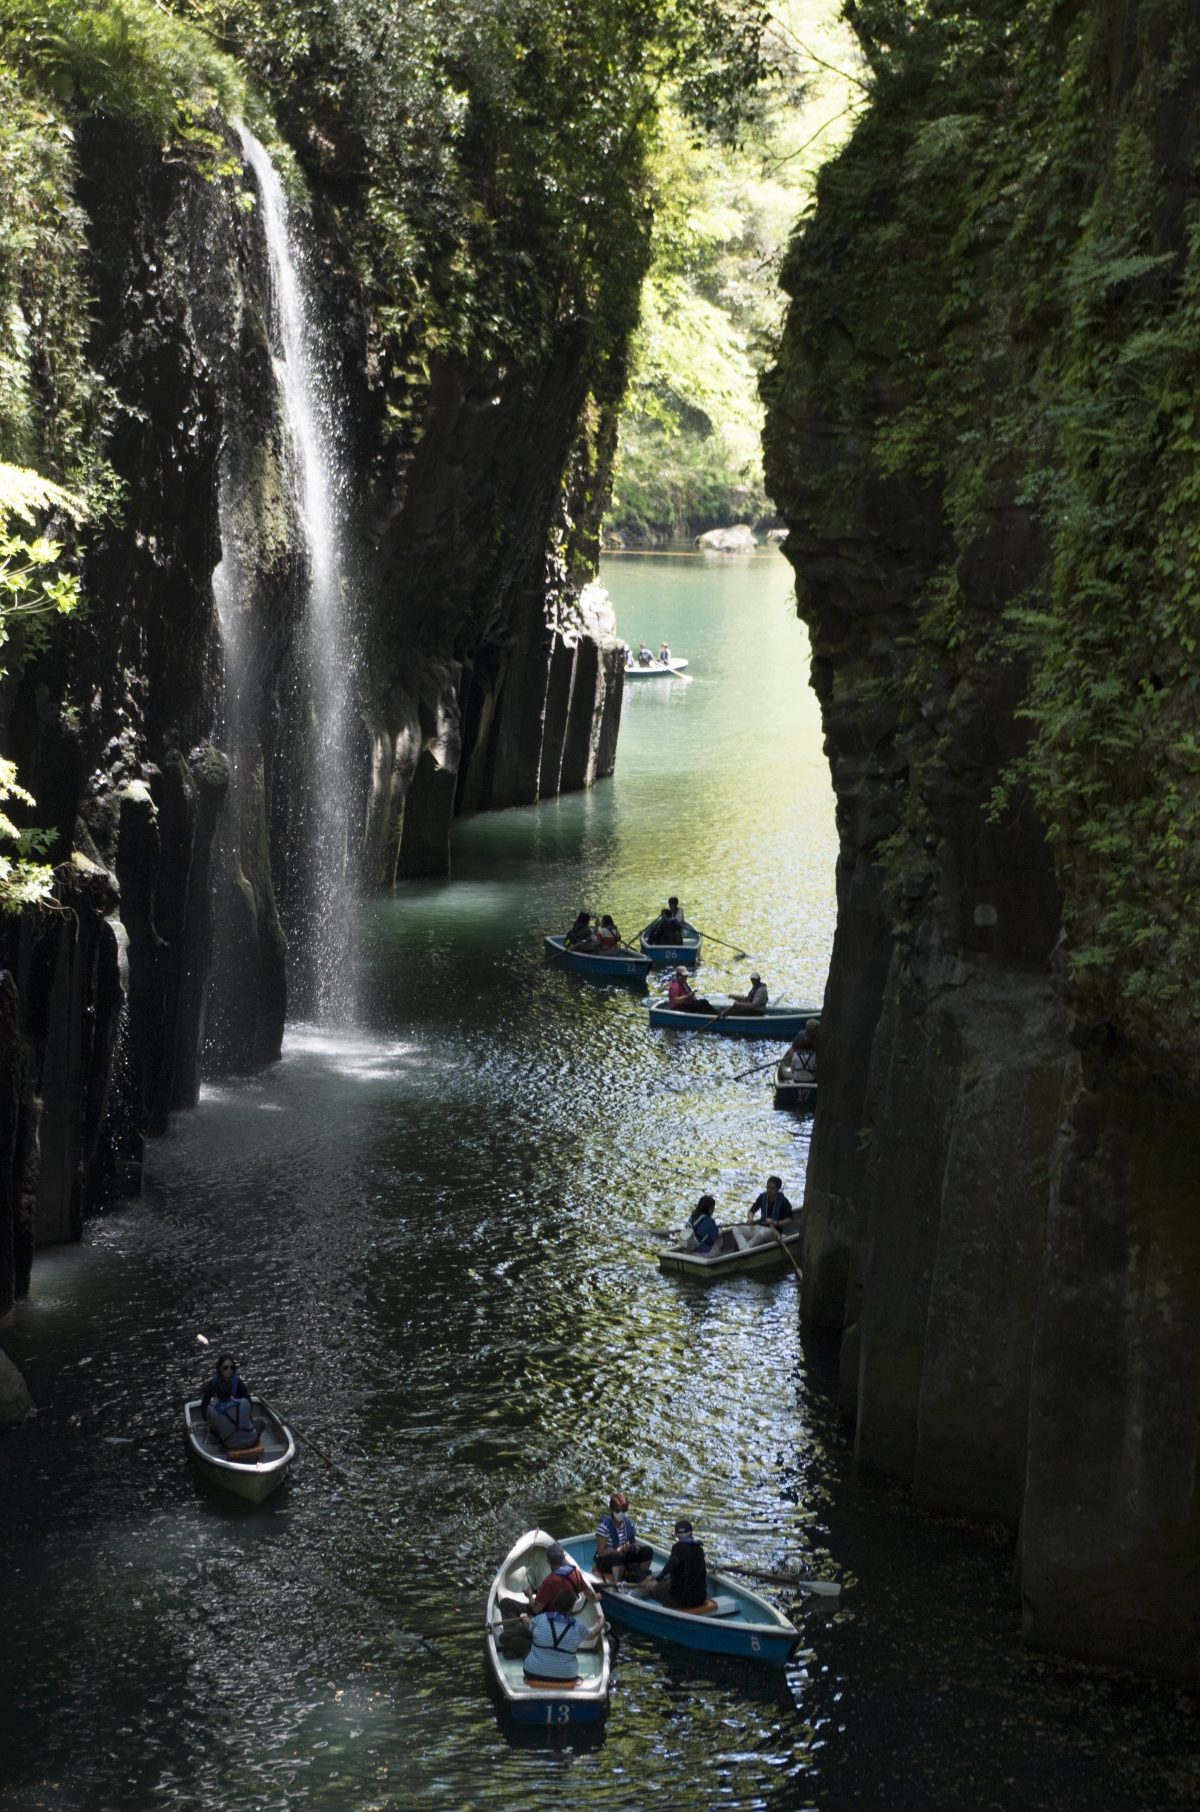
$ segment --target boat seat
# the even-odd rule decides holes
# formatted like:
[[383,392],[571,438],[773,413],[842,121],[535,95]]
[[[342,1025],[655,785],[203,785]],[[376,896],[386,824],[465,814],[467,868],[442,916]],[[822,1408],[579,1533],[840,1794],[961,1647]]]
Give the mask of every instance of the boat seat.
[[712,1615],[718,1613],[718,1604],[716,1600],[710,1598],[695,1606],[686,1607],[689,1614],[700,1615]]
[[526,1672],[524,1678],[526,1684],[534,1687],[568,1691],[578,1688],[582,1683],[579,1677],[568,1679],[550,1679],[534,1675]]
[[264,1445],[260,1442],[253,1446],[236,1449],[225,1449],[223,1457],[237,1462],[256,1461],[262,1457],[264,1452]]

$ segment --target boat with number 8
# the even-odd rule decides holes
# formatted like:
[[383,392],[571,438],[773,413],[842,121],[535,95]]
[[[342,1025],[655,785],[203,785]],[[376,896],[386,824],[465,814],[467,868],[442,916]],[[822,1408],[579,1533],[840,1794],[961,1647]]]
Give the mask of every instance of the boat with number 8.
[[[799,1631],[782,1612],[756,1593],[713,1568],[708,1569],[709,1598],[704,1608],[694,1611],[677,1610],[648,1596],[640,1596],[626,1586],[615,1587],[593,1572],[596,1544],[594,1534],[565,1538],[562,1545],[575,1564],[590,1575],[600,1592],[607,1617],[641,1632],[694,1650],[749,1659],[784,1666],[802,1639]],[[648,1543],[659,1568],[668,1559],[668,1551],[655,1543]]]
[[[554,1538],[539,1529],[525,1533],[504,1560],[493,1581],[487,1603],[487,1659],[502,1699],[516,1722],[549,1727],[597,1723],[606,1713],[610,1686],[610,1662],[607,1632],[602,1629],[596,1645],[578,1650],[579,1675],[575,1682],[531,1683],[524,1674],[524,1652],[505,1652],[502,1619],[517,1617],[528,1608],[528,1598],[552,1570],[547,1551]],[[597,1607],[589,1599],[573,1614],[592,1631],[601,1625]]]

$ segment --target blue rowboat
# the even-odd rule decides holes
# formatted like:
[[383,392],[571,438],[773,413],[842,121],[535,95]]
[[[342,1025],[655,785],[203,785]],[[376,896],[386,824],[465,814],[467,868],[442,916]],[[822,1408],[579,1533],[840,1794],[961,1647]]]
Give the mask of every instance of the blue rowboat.
[[715,1015],[673,1009],[666,1005],[652,1002],[649,1009],[649,1022],[652,1027],[670,1028],[685,1031],[707,1031],[722,1035],[742,1038],[791,1040],[804,1030],[808,1020],[819,1016],[819,1010],[813,1007],[791,1008],[768,1006],[762,1014],[722,1016],[722,1010],[719,1006]]
[[[593,1574],[593,1584],[599,1588],[608,1618],[639,1631],[694,1650],[784,1665],[801,1639],[799,1632],[785,1615],[756,1593],[711,1568],[707,1571],[712,1612],[680,1611],[631,1592],[628,1588],[609,1585]],[[595,1556],[595,1535],[584,1535],[563,1540],[566,1551],[582,1570],[591,1572]],[[649,1542],[659,1566],[668,1558],[668,1550]]]
[[[553,1538],[539,1529],[524,1534],[505,1559],[492,1584],[487,1604],[487,1658],[501,1697],[516,1722],[551,1728],[597,1723],[607,1711],[610,1683],[610,1665],[607,1632],[603,1630],[596,1645],[580,1649],[578,1683],[571,1688],[562,1684],[533,1685],[525,1677],[522,1653],[504,1653],[502,1619],[516,1617],[527,1608],[527,1598],[551,1571],[547,1549]],[[587,1600],[576,1613],[578,1620],[594,1630],[601,1622],[597,1607]]]
[[682,941],[678,943],[652,943],[647,940],[647,933],[651,927],[647,926],[639,936],[640,949],[653,965],[694,965],[699,958],[701,935],[694,926],[685,921]]
[[649,958],[627,951],[619,951],[614,954],[591,953],[568,949],[564,937],[547,935],[544,939],[546,956],[565,968],[597,980],[644,980],[651,967]]
[[793,1066],[787,1066],[782,1061],[776,1068],[773,1107],[798,1110],[804,1113],[815,1113],[818,1086],[815,1073],[808,1071],[794,1072]]

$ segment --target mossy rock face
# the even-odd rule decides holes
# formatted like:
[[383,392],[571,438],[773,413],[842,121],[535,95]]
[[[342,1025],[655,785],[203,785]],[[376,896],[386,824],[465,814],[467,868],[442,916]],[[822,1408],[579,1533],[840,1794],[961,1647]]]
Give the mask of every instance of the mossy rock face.
[[804,1305],[810,1318],[847,1327],[843,1382],[863,1458],[905,1478],[923,1502],[1018,1520],[1028,1638],[1178,1672],[1193,1669],[1200,1600],[1191,1553],[1200,1516],[1194,1435],[1200,1403],[1194,1177],[1200,1164],[1200,855],[1200,430],[1200,193],[1196,187],[1200,21],[1185,0],[914,9],[858,0],[872,96],[847,147],[821,174],[817,211],[797,235],[783,276],[794,299],[768,392],[767,481],[786,521],[839,808],[839,918],[826,1003],[822,1097],[808,1170]]
[[20,1426],[31,1414],[35,1413],[33,1400],[21,1374],[12,1362],[4,1353],[0,1352],[0,1430]]

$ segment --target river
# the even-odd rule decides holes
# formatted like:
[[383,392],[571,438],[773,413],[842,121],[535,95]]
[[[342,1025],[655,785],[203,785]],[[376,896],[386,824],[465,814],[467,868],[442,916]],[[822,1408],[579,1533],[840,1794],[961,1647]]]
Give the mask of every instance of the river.
[[[778,1000],[820,1000],[834,927],[834,805],[785,561],[767,552],[723,563],[667,552],[605,561],[622,633],[688,656],[690,678],[628,687],[616,777],[590,794],[459,823],[450,881],[407,885],[364,908],[353,939],[359,1013],[350,1029],[291,1028],[281,1062],[259,1077],[215,1087],[152,1148],[144,1197],[89,1223],[82,1248],[39,1254],[31,1296],[1,1333],[41,1406],[31,1430],[0,1444],[0,1806],[87,1812],[514,1808],[584,1803],[598,1812],[1016,1808],[1160,1809],[1195,1804],[1198,1742],[1182,1692],[1021,1652],[1006,1543],[909,1510],[900,1490],[856,1476],[836,1409],[834,1349],[799,1333],[794,1275],[699,1286],[658,1273],[654,1246],[708,1187],[731,1219],[777,1169],[794,1200],[802,1194],[808,1123],[773,1111],[767,1076],[737,1077],[761,1048],[650,1032],[635,990],[597,988],[544,964],[540,938],[587,904],[633,933],[673,891],[700,926],[748,951]],[[842,1610],[816,1599],[796,1609],[805,1644],[786,1674],[694,1659],[630,1635],[620,1640],[610,1720],[599,1736],[519,1739],[488,1696],[478,1623],[491,1572],[523,1529],[585,1530],[619,1482],[643,1531],[663,1536],[679,1513],[694,1518],[713,1559],[814,1568],[846,1582]],[[220,1500],[190,1477],[174,1419],[222,1346],[338,1465],[335,1476],[308,1447],[280,1495],[258,1511]],[[743,983],[752,964],[707,944],[702,984]],[[462,1620],[463,1636],[419,1637]]]

